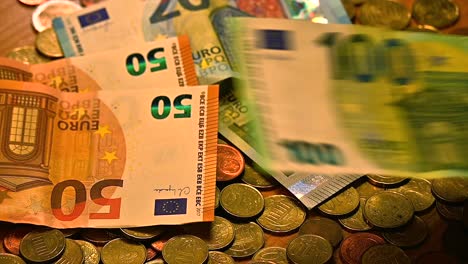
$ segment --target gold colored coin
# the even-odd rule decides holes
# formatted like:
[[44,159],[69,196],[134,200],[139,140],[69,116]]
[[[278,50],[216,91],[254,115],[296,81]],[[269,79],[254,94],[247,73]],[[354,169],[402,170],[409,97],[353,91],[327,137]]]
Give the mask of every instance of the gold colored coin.
[[44,56],[37,52],[36,48],[33,46],[23,46],[14,49],[7,53],[6,57],[22,62],[26,64],[33,64],[46,63],[51,61],[49,58]]
[[395,191],[404,195],[411,201],[416,212],[421,212],[427,209],[432,206],[435,200],[434,196],[432,195],[431,188],[431,183],[423,179],[413,178],[405,184],[395,189],[392,189],[392,191]]
[[329,241],[332,246],[335,247],[339,244],[343,237],[341,228],[339,224],[332,220],[327,218],[321,217],[313,217],[304,222],[304,223],[299,230],[299,235],[311,234],[320,236],[324,238]]
[[292,197],[283,195],[273,195],[265,198],[265,208],[263,212],[257,220],[257,222],[260,226],[269,231],[276,232],[289,232],[301,226],[304,221],[306,217],[306,212],[301,203],[296,199]]
[[392,245],[385,244],[383,245],[376,245],[370,248],[363,254],[362,259],[362,264],[374,264],[391,263],[406,264],[410,264],[411,262],[410,258],[406,254],[403,250],[396,246]]
[[320,236],[308,234],[309,235],[301,235],[297,237],[290,242],[287,247],[287,254],[288,258],[292,263],[297,264],[322,264],[326,263],[331,259],[333,252],[333,248],[327,240]]
[[382,188],[369,183],[368,181],[364,181],[356,187],[356,189],[359,194],[360,198],[364,198],[366,199],[376,194],[385,190],[385,189]]
[[359,205],[359,195],[357,191],[354,187],[348,187],[318,207],[320,211],[326,214],[336,216],[345,215],[350,213],[356,209]]
[[225,253],[218,251],[209,251],[209,259],[208,264],[234,264],[235,262],[233,258]]
[[265,247],[267,248],[260,249],[252,258],[252,260],[263,261],[270,261],[276,264],[287,264],[289,263],[287,258],[286,249],[281,247]]
[[68,238],[77,234],[80,230],[79,228],[69,228],[65,229],[59,229],[63,234],[65,238]]
[[241,177],[241,180],[245,183],[257,188],[270,188],[276,186],[277,184],[276,180],[270,175],[259,167],[257,166],[259,165],[252,164],[252,165],[246,162],[244,172]]
[[121,228],[121,231],[123,234],[131,239],[133,239],[141,241],[149,240],[154,238],[158,236],[163,232],[165,227],[161,226],[146,226],[148,227],[127,228]]
[[178,235],[168,240],[163,249],[162,254],[165,261],[169,264],[201,264],[205,262],[208,258],[208,247],[205,242],[201,239],[195,236],[191,235]]
[[75,241],[80,247],[84,257],[84,263],[82,264],[99,264],[100,258],[100,254],[96,247],[94,245],[87,241],[81,240],[75,240]]
[[215,193],[215,208],[216,210],[219,206],[220,202],[220,190],[217,186],[216,188]]
[[101,246],[109,242],[114,239],[118,238],[118,236],[113,233],[109,230],[103,229],[97,229],[89,228],[91,229],[87,229],[82,232],[81,231],[81,236],[86,240],[94,244]]
[[20,246],[20,253],[27,261],[35,263],[48,262],[53,261],[60,257],[64,250],[66,245],[64,236],[59,230],[53,229],[40,229],[32,231],[25,236],[22,240]]
[[235,230],[235,238],[233,244],[226,250],[224,252],[229,255],[233,257],[237,258],[247,257],[252,255],[258,251],[264,244],[264,234],[260,226],[252,222],[247,223],[234,224]]
[[414,212],[413,206],[410,200],[403,195],[392,191],[384,191],[373,196],[368,199],[364,207],[364,216],[370,224],[377,227],[384,228],[395,228],[400,227],[408,223],[412,219]]
[[383,237],[390,243],[396,246],[401,247],[413,247],[418,245],[422,243],[426,238],[428,234],[428,229],[425,222],[419,217],[415,216],[412,221],[408,224],[398,229],[383,232]]
[[449,0],[416,0],[413,5],[413,10],[412,14],[415,20],[422,24],[430,25],[439,28],[444,28],[449,26],[455,23],[458,19],[460,15],[459,8],[453,1]]
[[20,257],[13,254],[5,253],[0,253],[0,264],[26,264]]
[[384,187],[388,187],[392,186],[393,187],[400,184],[404,183],[407,179],[407,178],[398,177],[390,176],[379,175],[375,174],[369,174],[371,175],[366,175],[370,183],[371,183],[377,186]]
[[61,264],[65,263],[70,264],[82,264],[84,260],[84,256],[80,246],[73,240],[67,238],[66,241],[65,251],[64,252],[61,256],[54,264]]
[[348,217],[339,219],[339,222],[346,228],[353,231],[366,231],[372,229],[372,226],[371,226],[365,221],[363,213],[363,209],[365,205],[366,199],[362,198],[360,200],[360,204],[358,209],[355,213]]
[[224,218],[216,215],[214,221],[209,223],[198,223],[187,225],[185,227],[186,232],[197,237],[201,238],[207,245],[209,250],[218,250],[226,247],[231,244],[234,239],[234,225],[228,220]]
[[408,28],[408,31],[419,32],[438,33],[440,32],[434,27],[429,25],[428,25],[419,25],[415,27],[412,27]]
[[435,196],[444,201],[450,203],[460,203],[467,199],[468,199],[468,178],[458,177],[453,177],[451,178],[446,178],[434,179],[432,182],[432,190]]
[[456,205],[448,204],[437,201],[436,202],[436,208],[440,215],[444,217],[445,219],[450,220],[456,221],[460,221],[463,219],[463,215],[464,207],[460,205]]
[[361,24],[365,25],[374,26],[380,26],[387,27],[392,29],[399,30],[406,28],[410,21],[411,15],[407,8],[401,4],[397,2],[386,0],[369,0],[365,3],[364,3],[360,10],[359,20]]
[[257,215],[263,210],[264,206],[264,200],[262,194],[256,189],[246,184],[236,183],[226,186],[221,192],[220,199],[220,203],[223,209],[230,214],[236,217],[243,218],[249,218]]
[[38,51],[47,56],[53,58],[59,58],[64,57],[64,55],[57,38],[57,36],[53,28],[49,28],[39,33],[38,34],[35,41],[35,45]]
[[147,252],[145,246],[137,242],[132,241],[127,239],[118,238],[109,242],[102,248],[101,253],[101,260],[103,264],[143,264],[146,260],[146,254]]

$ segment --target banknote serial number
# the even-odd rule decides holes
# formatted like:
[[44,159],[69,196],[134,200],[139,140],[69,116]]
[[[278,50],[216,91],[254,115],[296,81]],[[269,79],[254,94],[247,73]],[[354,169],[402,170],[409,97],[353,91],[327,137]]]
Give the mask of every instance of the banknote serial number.
[[202,205],[203,181],[204,169],[204,164],[205,142],[206,120],[206,93],[202,92],[200,95],[200,100],[198,127],[199,125],[198,138],[198,147],[197,170],[196,193],[196,200],[195,204],[197,208],[196,212],[198,216],[202,213],[201,209]]
[[345,162],[343,154],[341,150],[337,147],[331,144],[325,143],[314,143],[303,141],[297,141],[283,140],[278,144],[286,149],[291,159],[301,163],[313,164],[318,165],[343,165]]

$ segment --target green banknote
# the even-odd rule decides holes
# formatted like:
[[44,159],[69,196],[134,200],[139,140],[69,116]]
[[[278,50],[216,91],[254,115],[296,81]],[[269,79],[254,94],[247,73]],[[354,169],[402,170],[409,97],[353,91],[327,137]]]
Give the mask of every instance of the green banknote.
[[257,148],[267,160],[270,169],[333,174],[361,174],[372,173],[386,175],[426,177],[435,177],[467,174],[468,163],[465,159],[468,139],[465,129],[468,119],[468,113],[465,109],[468,96],[468,38],[421,33],[398,32],[358,26],[313,24],[301,21],[266,19],[236,18],[237,26],[236,30],[243,67],[243,74],[246,78],[245,90],[251,101],[251,113],[256,113],[253,126],[260,144]]
[[189,36],[198,78],[201,84],[212,84],[233,76],[231,68],[211,23],[209,16],[212,10],[227,5],[235,6],[234,0],[203,0],[199,1],[179,0],[142,0],[136,1],[114,0],[94,5],[75,13],[55,19],[53,25],[64,53],[66,57],[78,56],[116,48],[132,46],[144,41],[150,41],[183,35]]

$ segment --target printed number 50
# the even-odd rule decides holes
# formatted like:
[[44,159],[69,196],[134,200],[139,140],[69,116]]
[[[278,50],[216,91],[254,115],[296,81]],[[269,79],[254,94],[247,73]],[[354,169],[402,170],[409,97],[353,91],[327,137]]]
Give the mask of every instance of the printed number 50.
[[[161,0],[160,4],[150,18],[150,24],[154,24],[168,20],[175,17],[180,16],[180,11],[176,10],[173,11],[165,14],[165,12],[169,5],[169,2],[174,0]],[[193,4],[188,0],[178,0],[181,6],[187,10],[192,11],[196,11],[206,9],[208,8],[210,4],[209,0],[201,0],[199,4]]]
[[[87,193],[85,185],[81,182],[77,180],[65,180],[55,185],[51,194],[51,204],[52,212],[57,219],[61,221],[72,221],[81,216],[86,206],[87,200]],[[123,187],[123,180],[119,179],[107,179],[95,183],[91,188],[90,192],[91,200],[95,203],[102,206],[109,206],[109,213],[89,213],[89,219],[120,219],[121,198],[105,198],[101,195],[104,188],[112,186],[117,187]],[[75,201],[73,209],[71,213],[65,214],[62,209],[63,192],[64,192],[66,188],[73,188],[75,193]]]
[[[164,119],[168,117],[171,111],[172,107],[171,108],[172,103],[170,98],[166,96],[158,96],[153,99],[151,106],[151,110],[152,116],[156,119]],[[191,118],[191,104],[185,105],[181,103],[185,99],[192,99],[192,95],[188,94],[183,94],[178,96],[173,100],[173,104],[175,109],[183,111],[182,113],[175,113],[173,118]]]
[[[133,76],[138,76],[142,74],[146,71],[146,59],[142,54],[138,53],[134,53],[127,56],[126,60],[126,64],[127,72]],[[167,69],[167,65],[165,57],[159,57],[161,58],[156,57],[157,53],[164,53],[164,48],[155,48],[148,52],[147,59],[150,64],[157,65],[150,68],[150,71],[153,72],[162,70]],[[135,66],[135,60],[136,58],[137,66]]]

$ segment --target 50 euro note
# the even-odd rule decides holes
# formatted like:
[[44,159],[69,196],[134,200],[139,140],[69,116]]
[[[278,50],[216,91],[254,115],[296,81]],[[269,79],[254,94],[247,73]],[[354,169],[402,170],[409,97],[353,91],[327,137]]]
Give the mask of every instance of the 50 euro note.
[[238,18],[236,31],[246,79],[246,91],[252,104],[259,144],[271,168],[315,173],[360,175],[369,173],[408,177],[431,177],[467,175],[468,165],[465,158],[468,141],[464,127],[468,118],[466,106],[468,75],[468,39],[464,37],[447,36],[434,34],[400,32],[357,26],[310,24],[302,21]]
[[[173,87],[109,90],[103,90],[85,93],[69,93],[36,83],[0,80],[0,146],[2,150],[0,154],[0,220],[19,223],[29,223],[59,228],[143,226],[165,224],[179,224],[189,222],[212,221],[214,217],[218,112],[218,86]],[[119,114],[121,96],[134,104],[130,115]],[[70,121],[69,116],[76,114],[73,106],[79,106],[84,112],[78,114],[86,117]],[[138,126],[125,126],[134,118]]]
[[146,43],[142,42],[124,48],[111,50],[85,56],[61,59],[42,64],[27,65],[7,58],[0,58],[0,79],[36,82],[64,91],[73,92],[84,92],[102,90],[136,90],[142,88],[150,88],[188,86],[198,84],[192,57],[188,36],[180,36]]
[[231,0],[204,0],[198,1],[178,0],[148,0],[138,1],[114,0],[92,6],[72,14],[54,19],[53,26],[66,57],[81,56],[116,48],[122,47],[123,44],[157,40],[180,35],[189,35],[198,77],[201,84],[212,84],[232,76],[232,72],[226,57],[209,19],[209,14],[217,8],[227,5],[235,6],[235,2]]

